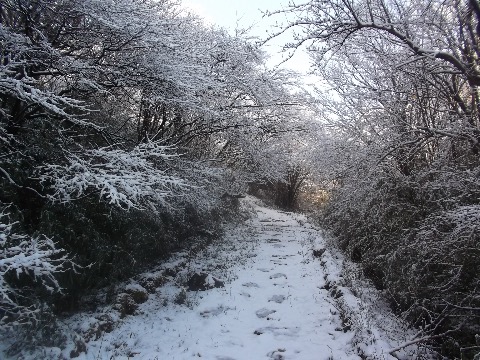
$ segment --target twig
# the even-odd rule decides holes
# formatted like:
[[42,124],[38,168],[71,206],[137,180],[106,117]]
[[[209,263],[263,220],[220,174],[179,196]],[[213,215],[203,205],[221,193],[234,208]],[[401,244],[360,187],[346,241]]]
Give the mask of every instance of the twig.
[[395,352],[396,352],[406,347],[419,343],[426,342],[430,340],[443,337],[452,332],[456,331],[456,329],[452,329],[454,330],[449,330],[444,333],[437,335],[433,335],[427,336],[413,340],[407,342],[392,349],[388,351],[388,355],[389,354],[393,356]]

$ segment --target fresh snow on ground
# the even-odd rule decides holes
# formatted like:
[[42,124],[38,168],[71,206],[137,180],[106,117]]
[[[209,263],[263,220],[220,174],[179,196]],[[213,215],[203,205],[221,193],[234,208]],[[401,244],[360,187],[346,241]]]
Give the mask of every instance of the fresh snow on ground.
[[[155,270],[176,269],[167,283],[160,287],[137,309],[136,314],[122,318],[109,306],[95,313],[81,313],[64,321],[65,331],[76,334],[66,349],[53,348],[43,349],[41,353],[25,354],[23,358],[70,358],[70,353],[85,336],[103,314],[108,314],[115,323],[113,328],[89,339],[86,345],[86,353],[82,351],[76,359],[190,359],[199,358],[220,360],[285,359],[313,360],[330,359],[361,359],[360,352],[365,357],[379,359],[394,359],[388,352],[412,336],[402,324],[382,306],[382,313],[371,314],[371,306],[344,286],[341,255],[329,250],[324,250],[326,245],[319,230],[308,223],[304,216],[270,209],[262,206],[258,200],[247,198],[254,215],[244,224],[231,229],[222,241],[195,253],[183,253]],[[186,291],[185,285],[189,277],[196,272],[209,273],[206,282],[213,286],[216,279],[225,283],[224,287],[201,291]],[[411,358],[413,351],[396,353],[397,358]],[[129,283],[125,290],[143,289],[139,284]],[[321,249],[321,257],[313,257],[313,249]]]

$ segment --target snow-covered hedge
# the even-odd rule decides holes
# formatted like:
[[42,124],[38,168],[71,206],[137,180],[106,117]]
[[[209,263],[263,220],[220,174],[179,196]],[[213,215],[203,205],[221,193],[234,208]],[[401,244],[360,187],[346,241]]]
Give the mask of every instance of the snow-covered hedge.
[[338,190],[327,209],[327,223],[349,256],[355,261],[361,263],[365,274],[371,278],[379,289],[385,290],[393,307],[423,331],[420,337],[434,345],[437,338],[441,339],[436,345],[442,352],[459,351],[459,344],[475,344],[478,315],[480,311],[479,291],[480,285],[478,275],[480,271],[480,209],[476,199],[480,192],[480,184],[473,171],[436,170],[426,177],[422,173],[419,177],[385,174],[346,182],[343,188]]

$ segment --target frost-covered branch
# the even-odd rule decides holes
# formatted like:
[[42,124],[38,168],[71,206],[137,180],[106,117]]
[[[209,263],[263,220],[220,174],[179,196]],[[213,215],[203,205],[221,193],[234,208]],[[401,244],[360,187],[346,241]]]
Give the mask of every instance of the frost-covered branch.
[[14,232],[14,227],[18,224],[11,221],[7,206],[0,211],[0,310],[3,314],[0,324],[19,324],[35,320],[37,311],[32,299],[25,298],[26,294],[16,286],[29,277],[38,286],[49,293],[59,292],[61,288],[56,278],[57,274],[66,270],[66,266],[71,263],[64,251],[56,247],[52,239],[41,235],[33,237]]
[[456,330],[451,330],[447,331],[444,333],[436,335],[431,335],[409,341],[406,342],[398,346],[387,351],[387,353],[391,355],[395,355],[396,352],[410,346],[421,343],[427,343],[433,340],[445,337],[450,334],[458,330],[459,329],[454,329]]
[[107,148],[88,150],[80,154],[67,154],[67,165],[47,165],[40,168],[40,181],[50,187],[54,192],[50,197],[51,201],[68,202],[94,193],[98,193],[100,198],[113,205],[128,209],[132,208],[141,209],[145,207],[154,208],[161,206],[169,207],[169,199],[183,192],[193,188],[179,177],[169,174],[169,164],[178,156],[173,153],[174,149],[151,142],[147,142],[138,145],[130,151],[121,149]]

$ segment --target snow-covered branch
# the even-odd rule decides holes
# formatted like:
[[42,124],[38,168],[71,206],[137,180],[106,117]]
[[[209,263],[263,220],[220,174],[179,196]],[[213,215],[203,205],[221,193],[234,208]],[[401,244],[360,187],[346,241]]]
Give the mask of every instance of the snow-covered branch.
[[62,289],[56,278],[57,274],[66,270],[67,265],[71,263],[64,251],[56,247],[52,239],[42,235],[31,237],[14,231],[14,227],[18,224],[11,221],[8,207],[2,207],[0,214],[0,309],[3,314],[0,324],[8,324],[23,323],[35,320],[37,311],[32,300],[25,301],[23,292],[14,284],[24,282],[26,277],[32,279],[35,284],[50,293],[58,292]]
[[50,187],[54,192],[50,197],[51,201],[67,202],[97,193],[100,198],[113,205],[128,209],[132,208],[141,209],[145,207],[154,208],[160,205],[168,207],[171,198],[193,188],[179,177],[169,174],[171,161],[178,157],[171,147],[162,146],[157,143],[150,142],[140,144],[130,151],[112,148],[103,148],[92,150],[88,150],[80,154],[70,153],[67,157],[67,165],[47,165],[40,168],[40,181]]

